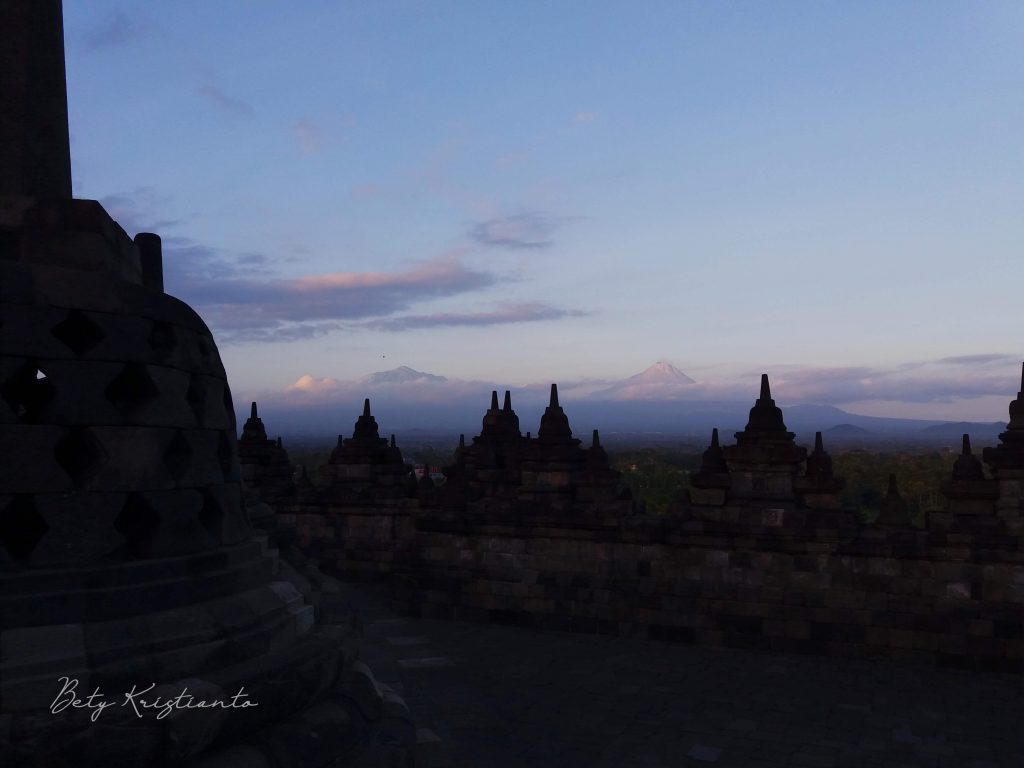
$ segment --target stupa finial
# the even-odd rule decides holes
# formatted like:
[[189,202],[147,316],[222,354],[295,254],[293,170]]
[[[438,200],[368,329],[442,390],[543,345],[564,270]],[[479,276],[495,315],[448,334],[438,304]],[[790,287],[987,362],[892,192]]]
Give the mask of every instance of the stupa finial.
[[557,384],[553,383],[551,385],[549,406],[553,408],[559,407],[558,395],[557,388]]
[[32,0],[0,3],[0,49],[3,53],[3,71],[0,75],[0,102],[3,106],[3,118],[0,122],[0,196],[21,196],[39,198],[72,198],[72,193],[62,6],[61,0]]

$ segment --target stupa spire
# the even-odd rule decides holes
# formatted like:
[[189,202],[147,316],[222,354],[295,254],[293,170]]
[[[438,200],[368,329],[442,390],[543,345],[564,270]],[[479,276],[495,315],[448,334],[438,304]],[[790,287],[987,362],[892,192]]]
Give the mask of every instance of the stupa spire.
[[845,485],[845,481],[834,476],[831,456],[824,449],[822,432],[818,431],[815,435],[814,449],[807,458],[805,480],[800,482],[803,491],[812,493],[833,492],[841,490]]
[[552,383],[549,405],[542,416],[538,433],[538,438],[545,443],[555,443],[573,441],[572,434],[567,417],[558,402],[557,385]]
[[365,398],[363,409],[361,416],[357,420],[354,426],[353,439],[363,439],[380,440],[378,425],[371,413],[370,402],[369,398]]
[[490,410],[495,411],[499,409],[498,396],[496,389],[495,391],[492,391],[491,399]]
[[771,394],[768,375],[764,372],[761,377],[759,397],[750,411],[748,423],[745,428],[746,437],[762,435],[769,432],[772,439],[777,439],[780,435],[789,436],[784,423],[781,410],[776,406]]
[[23,196],[39,198],[71,198],[72,194],[62,7],[61,0],[35,0],[20,2],[5,0],[0,6],[0,50],[2,57],[0,74],[0,196]]
[[969,435],[965,433],[962,437],[962,449],[954,464],[951,477],[953,481],[975,481],[984,479],[984,470],[980,461],[973,453]]
[[596,448],[601,446],[600,445],[599,433],[598,429],[594,429],[592,435],[592,447]]
[[1022,364],[1021,387],[1016,396],[1009,404],[1009,420],[1006,430],[999,435],[1000,441],[998,445],[984,448],[983,455],[985,462],[989,464],[998,477],[998,470],[1015,470],[1024,469],[1024,364]]
[[258,415],[257,405],[256,401],[251,401],[250,416],[244,424],[240,438],[243,441],[264,441],[268,439],[264,424]]
[[720,446],[718,429],[713,427],[710,446],[702,455],[702,463],[700,471],[706,475],[711,474],[723,473],[727,471],[726,463],[723,452]]
[[506,390],[504,394],[503,411],[508,412],[512,410],[511,404],[510,391]]

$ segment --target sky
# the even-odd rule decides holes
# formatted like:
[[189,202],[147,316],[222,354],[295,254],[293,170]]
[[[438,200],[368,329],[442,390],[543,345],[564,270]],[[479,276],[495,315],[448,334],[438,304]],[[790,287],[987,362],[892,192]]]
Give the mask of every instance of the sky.
[[165,290],[194,306],[212,328],[238,402],[271,392],[287,398],[299,380],[347,381],[403,365],[453,379],[521,386],[542,382],[615,381],[665,359],[698,381],[703,391],[756,390],[759,372],[770,372],[776,399],[820,402],[871,415],[1000,421],[1021,382],[1020,258],[1024,239],[1024,4],[1017,2],[531,2],[183,0],[64,0],[74,196],[99,200],[130,234],[153,230],[164,238]]

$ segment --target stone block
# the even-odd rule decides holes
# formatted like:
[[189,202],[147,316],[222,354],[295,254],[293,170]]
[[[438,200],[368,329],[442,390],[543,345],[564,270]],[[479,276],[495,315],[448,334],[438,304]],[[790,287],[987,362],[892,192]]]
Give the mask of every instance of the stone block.
[[338,693],[351,700],[366,721],[374,721],[379,720],[383,712],[383,693],[372,672],[363,662],[356,661],[348,671],[341,677]]
[[[32,553],[32,563],[38,566],[49,565],[57,566],[94,564],[121,546],[123,539],[114,526],[115,519],[125,505],[126,493],[75,492],[67,494],[37,494],[34,499],[35,506],[46,523],[47,531]],[[83,517],[90,520],[90,525],[84,528],[80,524]]]
[[[5,439],[0,442],[0,486],[6,493],[21,494],[72,492],[74,488],[71,478],[58,462],[54,447],[65,432],[61,427],[46,425],[18,424],[4,426]],[[26,462],[21,459],[27,455],[34,457],[32,462]]]
[[0,634],[0,675],[5,680],[32,675],[50,675],[53,680],[72,671],[86,666],[88,656],[82,624],[60,624],[41,627],[19,627],[3,630]]

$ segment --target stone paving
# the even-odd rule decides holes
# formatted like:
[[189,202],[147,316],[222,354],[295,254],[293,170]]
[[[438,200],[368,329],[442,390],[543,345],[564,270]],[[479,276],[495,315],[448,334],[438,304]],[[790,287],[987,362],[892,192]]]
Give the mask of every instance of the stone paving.
[[592,768],[702,766],[749,768],[800,766],[807,768],[879,767],[1020,768],[1024,765],[1024,680],[1020,676],[961,672],[890,662],[796,656],[490,625],[396,617],[375,588],[344,586],[343,598],[355,601],[363,618],[367,639],[363,656],[379,678],[404,696],[419,725],[436,732],[455,765],[461,768]]

